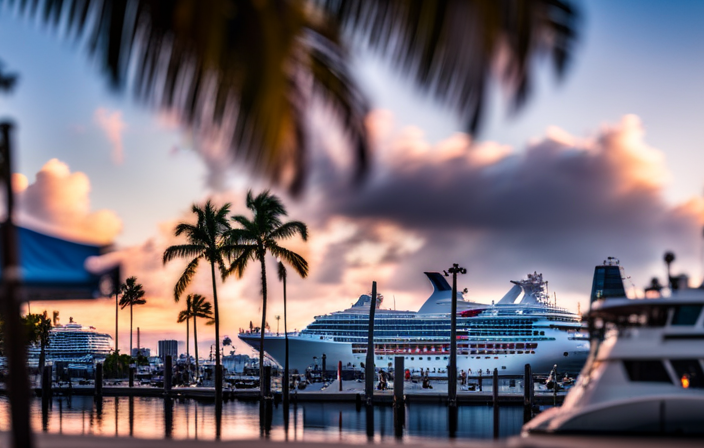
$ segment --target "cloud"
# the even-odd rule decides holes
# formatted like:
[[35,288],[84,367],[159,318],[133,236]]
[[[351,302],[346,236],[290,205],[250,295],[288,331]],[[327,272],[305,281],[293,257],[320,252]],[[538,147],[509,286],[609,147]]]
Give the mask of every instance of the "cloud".
[[[447,268],[453,262],[460,262],[469,267],[473,281],[498,284],[536,269],[553,272],[562,291],[587,294],[593,266],[609,255],[621,257],[630,273],[636,272],[640,283],[645,282],[666,249],[674,248],[684,261],[696,265],[697,255],[692,243],[697,241],[704,218],[700,199],[674,206],[664,202],[663,191],[669,178],[663,153],[647,144],[639,117],[628,115],[615,125],[604,126],[590,138],[576,137],[556,128],[550,128],[546,136],[520,152],[494,142],[473,143],[467,135],[457,134],[434,145],[426,141],[419,128],[404,128],[380,150],[380,160],[374,175],[362,190],[352,190],[341,184],[326,185],[318,189],[324,195],[319,207],[353,222],[367,222],[365,233],[373,232],[378,223],[399,227],[424,243],[395,267],[390,287],[416,291],[425,281],[420,274],[422,270]],[[382,127],[387,127],[388,117],[383,117]],[[374,251],[368,251],[366,256],[373,259]]]
[[90,211],[90,181],[83,172],[70,172],[68,165],[56,159],[51,159],[39,171],[34,182],[30,184],[22,174],[13,175],[13,187],[17,196],[20,222],[31,227],[71,239],[93,244],[107,244],[112,242],[122,229],[122,221],[113,211],[107,210]]
[[118,110],[114,111],[110,111],[104,108],[97,108],[94,113],[94,121],[105,134],[108,139],[113,146],[112,153],[112,159],[115,164],[123,164],[124,155],[122,136],[123,132],[127,129],[127,125],[122,118],[122,112]]

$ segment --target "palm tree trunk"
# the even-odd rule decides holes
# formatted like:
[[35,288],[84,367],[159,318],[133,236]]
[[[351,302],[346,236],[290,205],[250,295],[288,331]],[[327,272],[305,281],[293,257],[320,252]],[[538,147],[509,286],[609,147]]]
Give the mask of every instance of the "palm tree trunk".
[[187,382],[190,383],[190,366],[189,345],[190,347],[189,340],[189,326],[190,318],[186,318],[187,328],[187,332],[186,349],[187,359],[186,357],[187,367]]
[[194,334],[195,356],[196,378],[196,379],[199,378],[199,369],[198,354],[197,335],[196,316],[193,316],[194,326]]
[[220,349],[219,322],[219,313],[216,286],[215,270],[213,261],[211,261],[211,272],[213,288],[213,302],[215,326],[216,363],[215,370],[215,382],[216,404],[221,403],[222,395],[222,385],[218,378],[222,380],[220,374],[221,370]]
[[118,342],[118,293],[119,289],[114,293],[116,294],[115,301],[115,352],[117,353],[119,349]]
[[283,383],[284,387],[283,394],[284,406],[287,406],[289,402],[289,343],[287,331],[287,316],[286,293],[286,276],[284,275],[282,280],[283,282],[283,294],[284,316],[285,347],[285,356],[284,375],[284,379]]
[[129,356],[132,357],[133,339],[132,341],[133,334],[132,336],[133,330],[133,306],[134,305],[130,304],[130,349]]
[[262,381],[264,380],[264,343],[265,337],[266,315],[267,295],[266,274],[264,254],[259,255],[262,275],[261,277],[262,285],[262,295],[263,299],[262,306],[262,322],[260,330],[260,355],[259,359],[260,369],[260,394],[263,399],[264,397],[264,389]]

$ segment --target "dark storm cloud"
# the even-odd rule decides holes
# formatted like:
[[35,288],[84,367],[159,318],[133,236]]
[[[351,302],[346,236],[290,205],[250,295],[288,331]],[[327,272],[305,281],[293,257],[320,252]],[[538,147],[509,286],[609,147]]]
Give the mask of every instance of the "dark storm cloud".
[[[471,270],[472,281],[502,285],[533,270],[550,272],[562,290],[588,292],[593,266],[611,255],[620,257],[641,287],[652,272],[646,271],[659,262],[664,250],[675,249],[685,261],[696,256],[693,246],[700,232],[701,204],[694,202],[674,208],[663,200],[662,193],[668,174],[662,153],[644,143],[643,130],[637,117],[627,115],[618,125],[602,129],[593,139],[579,140],[553,128],[542,141],[530,145],[523,153],[515,153],[497,144],[485,143],[470,147],[468,138],[456,136],[431,148],[415,130],[407,130],[381,150],[375,174],[363,189],[355,190],[334,182],[323,187],[324,209],[361,224],[353,236],[336,246],[335,253],[348,251],[361,241],[380,244],[374,223],[393,225],[425,241],[418,249],[399,257],[391,246],[386,248],[387,261],[396,264],[394,275],[387,279],[388,288],[414,290],[425,284],[422,271],[447,269],[453,261],[461,262]],[[339,274],[351,265],[338,261],[327,273],[337,269]]]

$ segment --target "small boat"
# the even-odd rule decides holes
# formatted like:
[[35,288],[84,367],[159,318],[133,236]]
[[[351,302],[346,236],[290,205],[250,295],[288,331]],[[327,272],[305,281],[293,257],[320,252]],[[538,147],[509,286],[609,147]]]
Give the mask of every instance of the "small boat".
[[562,406],[545,411],[523,426],[523,434],[619,433],[644,434],[651,433],[673,435],[704,434],[704,287],[673,290],[669,298],[631,299],[626,297],[622,280],[624,276],[617,260],[611,259],[595,269],[590,315],[591,351],[587,361],[576,383],[567,395]]

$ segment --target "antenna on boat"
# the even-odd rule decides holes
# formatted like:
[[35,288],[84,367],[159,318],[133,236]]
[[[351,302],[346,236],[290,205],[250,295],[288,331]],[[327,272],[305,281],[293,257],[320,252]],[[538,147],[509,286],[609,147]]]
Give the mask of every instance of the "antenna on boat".
[[557,301],[556,292],[553,292],[554,298],[554,306],[557,307]]
[[393,295],[394,303],[394,312],[396,309],[396,307],[395,294]]

